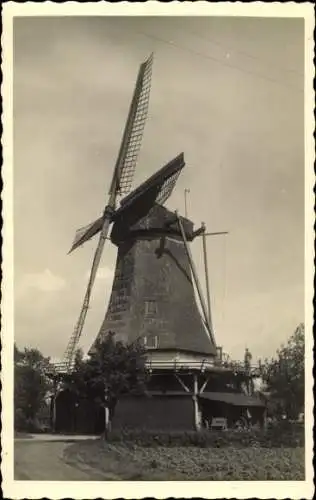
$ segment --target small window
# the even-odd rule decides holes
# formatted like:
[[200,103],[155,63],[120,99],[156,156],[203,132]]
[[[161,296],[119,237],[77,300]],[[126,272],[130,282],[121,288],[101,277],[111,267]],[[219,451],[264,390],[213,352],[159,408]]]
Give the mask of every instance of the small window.
[[218,346],[216,348],[217,352],[217,356],[220,361],[223,361],[223,348]]
[[144,336],[143,339],[144,346],[148,348],[154,349],[158,348],[158,336],[152,336],[150,337]]
[[146,301],[145,302],[145,316],[152,316],[157,314],[157,302],[152,300],[148,300]]

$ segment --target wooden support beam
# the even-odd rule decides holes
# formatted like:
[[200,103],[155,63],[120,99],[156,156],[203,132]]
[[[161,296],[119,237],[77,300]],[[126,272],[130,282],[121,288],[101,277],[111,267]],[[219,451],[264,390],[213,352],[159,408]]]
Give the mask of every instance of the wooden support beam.
[[[213,334],[213,329],[211,313],[211,307],[210,292],[209,279],[208,264],[207,255],[206,238],[205,231],[202,234],[203,249],[204,261],[205,272],[206,290],[207,299],[208,311],[208,319],[210,328]],[[202,223],[202,227],[205,229],[205,223]]]
[[175,377],[184,389],[187,392],[191,392],[190,390],[177,374],[174,374]]
[[177,212],[176,213],[182,238],[184,243],[192,273],[195,283],[199,297],[202,310],[204,316],[204,320],[210,336],[213,343],[216,345],[214,336],[209,323],[208,319],[208,315],[206,306],[199,281],[198,276],[192,256],[190,248],[186,239],[185,232],[180,218]]
[[213,232],[205,233],[205,236],[209,236],[224,235],[229,234],[229,232],[225,231],[221,231],[219,232]]
[[187,219],[188,215],[187,202],[187,194],[191,193],[190,192],[190,189],[186,188],[184,189],[184,193],[185,209],[185,216]]
[[206,387],[208,382],[209,382],[210,378],[210,377],[209,375],[203,384],[200,389],[199,394],[203,393]]
[[199,395],[198,388],[198,378],[197,374],[193,374],[193,398],[192,396],[194,407],[194,420],[195,430],[198,431],[201,429],[201,417],[199,409],[198,398],[198,393]]

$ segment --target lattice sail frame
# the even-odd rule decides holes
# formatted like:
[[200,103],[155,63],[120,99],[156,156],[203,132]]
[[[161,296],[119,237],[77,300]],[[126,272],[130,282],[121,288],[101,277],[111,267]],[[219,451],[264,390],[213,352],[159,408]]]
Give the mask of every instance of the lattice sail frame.
[[181,172],[181,170],[179,170],[166,180],[161,187],[160,191],[157,197],[156,198],[155,202],[159,204],[164,204],[166,200],[170,197],[174,188],[178,178]]
[[114,177],[111,186],[110,192],[114,189],[122,196],[128,194],[131,188],[144,130],[146,119],[147,119],[151,84],[153,57],[153,52],[148,59],[140,66],[140,68],[130,109],[115,169]]

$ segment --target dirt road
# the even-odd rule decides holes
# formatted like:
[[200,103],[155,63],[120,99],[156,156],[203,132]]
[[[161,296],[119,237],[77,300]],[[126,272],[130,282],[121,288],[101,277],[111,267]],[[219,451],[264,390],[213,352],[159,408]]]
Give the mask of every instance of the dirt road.
[[14,456],[14,476],[15,480],[55,481],[89,481],[112,480],[119,479],[110,475],[94,469],[80,462],[71,465],[65,462],[64,455],[65,449],[72,444],[66,439],[65,441],[53,439],[19,439],[15,441]]

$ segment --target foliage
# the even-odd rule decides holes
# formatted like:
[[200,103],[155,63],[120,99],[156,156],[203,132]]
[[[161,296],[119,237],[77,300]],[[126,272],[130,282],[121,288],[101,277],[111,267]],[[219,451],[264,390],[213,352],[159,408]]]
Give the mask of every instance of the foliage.
[[68,463],[85,463],[92,467],[112,476],[116,480],[145,480],[149,481],[160,480],[204,480],[208,481],[233,480],[304,480],[304,449],[277,448],[269,449],[265,448],[247,447],[242,448],[228,447],[217,449],[177,446],[172,448],[164,446],[150,447],[141,447],[136,444],[112,443],[105,443],[101,441],[86,441],[86,442],[70,446],[66,451],[65,458]]
[[74,369],[70,375],[64,376],[64,381],[70,389],[80,397],[86,397],[94,399],[96,402],[108,408],[110,412],[110,420],[113,415],[116,403],[121,395],[127,393],[142,393],[145,389],[146,374],[145,363],[145,351],[143,346],[138,342],[127,344],[115,340],[115,334],[111,333],[102,340],[95,344],[93,351],[85,361],[81,353],[77,352]]
[[290,338],[287,345],[283,346],[278,350],[276,359],[266,360],[262,367],[262,376],[267,385],[267,389],[270,394],[272,401],[276,401],[277,412],[284,414],[290,419],[296,419],[304,407],[304,351],[305,347],[304,336],[304,325],[302,324],[297,327],[294,333]]
[[37,418],[42,408],[45,404],[45,396],[50,386],[49,382],[45,375],[45,369],[49,363],[49,358],[45,358],[38,349],[26,348],[21,352],[15,344],[14,349],[14,393],[15,429],[20,430],[35,431],[39,426]]
[[272,426],[266,430],[257,430],[237,432],[231,430],[223,432],[219,431],[202,431],[198,432],[194,431],[155,431],[143,429],[134,429],[112,430],[108,437],[108,442],[119,443],[131,443],[145,447],[155,447],[159,446],[172,447],[180,446],[185,447],[214,448],[230,447],[233,446],[237,448],[253,447],[268,448],[277,448],[281,447],[292,448],[304,446],[304,426],[297,424],[282,423]]

